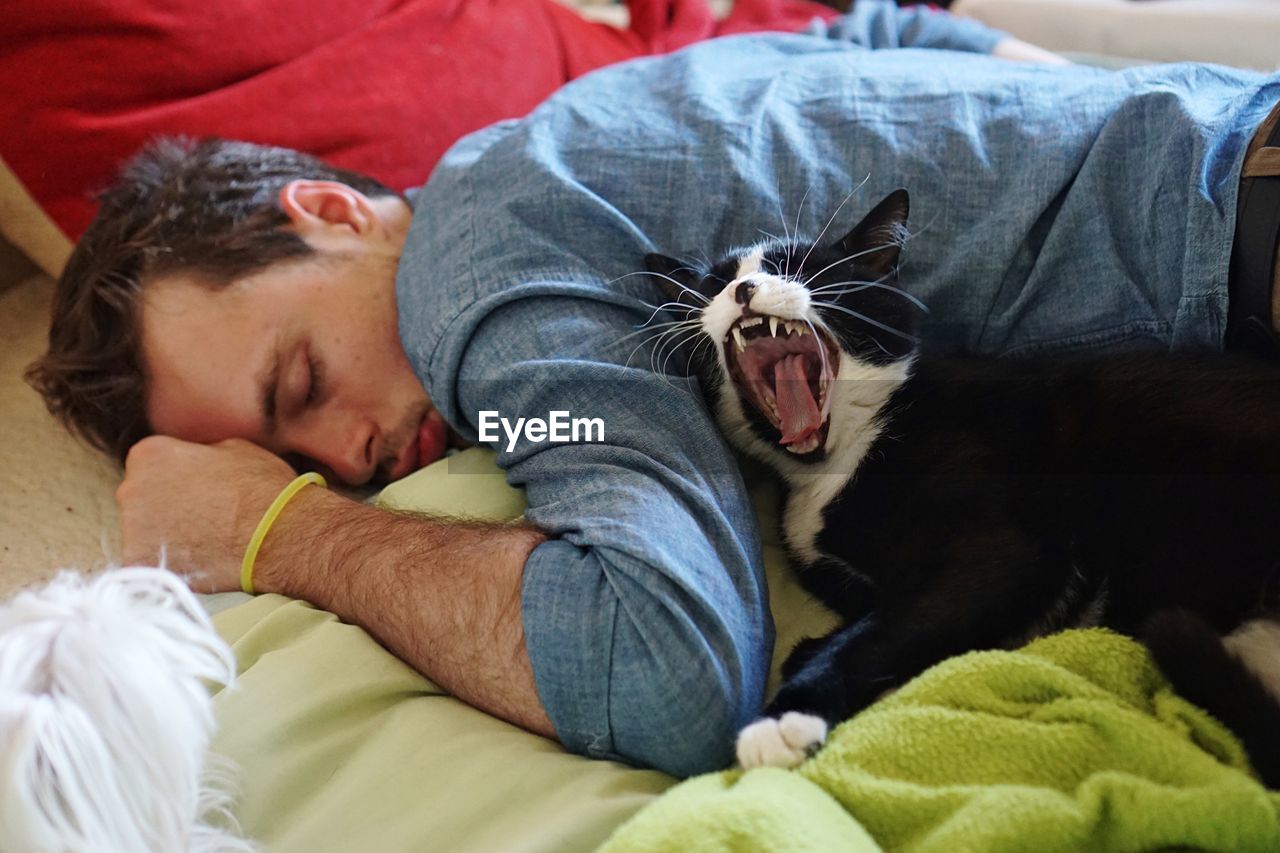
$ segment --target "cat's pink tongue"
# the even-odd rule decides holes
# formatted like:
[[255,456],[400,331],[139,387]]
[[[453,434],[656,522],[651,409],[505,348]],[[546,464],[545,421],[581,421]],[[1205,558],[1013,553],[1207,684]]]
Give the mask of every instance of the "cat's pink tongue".
[[810,386],[805,367],[805,355],[795,354],[780,359],[774,366],[775,392],[782,429],[781,444],[786,445],[805,439],[821,427],[821,414],[817,403],[810,391]]

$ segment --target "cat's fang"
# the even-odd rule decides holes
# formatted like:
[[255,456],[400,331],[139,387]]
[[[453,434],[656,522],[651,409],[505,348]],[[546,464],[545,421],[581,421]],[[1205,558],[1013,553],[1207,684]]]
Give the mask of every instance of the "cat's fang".
[[770,315],[769,321],[771,336],[775,337],[777,336],[778,322],[778,317]]
[[741,327],[735,326],[732,329],[732,333],[736,343],[739,352],[745,352],[746,348],[746,344],[740,328]]

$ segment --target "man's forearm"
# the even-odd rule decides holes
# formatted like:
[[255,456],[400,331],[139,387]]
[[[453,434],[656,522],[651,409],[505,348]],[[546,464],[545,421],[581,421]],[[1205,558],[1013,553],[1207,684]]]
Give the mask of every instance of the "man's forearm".
[[262,592],[278,592],[309,601],[364,629],[389,650],[460,699],[540,735],[556,736],[537,694],[521,623],[521,580],[527,555],[547,537],[530,527],[433,520],[371,508],[322,489],[308,488],[298,495],[278,521],[259,555],[254,584]]

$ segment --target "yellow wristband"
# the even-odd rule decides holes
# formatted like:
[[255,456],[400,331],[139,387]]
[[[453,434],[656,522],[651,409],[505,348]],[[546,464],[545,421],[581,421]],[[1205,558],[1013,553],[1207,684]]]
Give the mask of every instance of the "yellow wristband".
[[242,561],[241,574],[241,589],[248,594],[255,594],[253,583],[253,571],[256,557],[267,534],[276,520],[290,500],[304,487],[309,484],[315,484],[323,487],[327,485],[323,477],[319,473],[309,472],[299,476],[289,483],[279,494],[268,508],[259,522],[250,540]]

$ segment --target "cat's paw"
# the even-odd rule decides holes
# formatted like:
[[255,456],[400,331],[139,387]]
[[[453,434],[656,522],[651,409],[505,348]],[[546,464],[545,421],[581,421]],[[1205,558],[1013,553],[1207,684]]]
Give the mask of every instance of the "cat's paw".
[[827,735],[827,723],[819,717],[797,712],[786,712],[779,718],[768,717],[755,721],[742,729],[737,739],[736,752],[739,763],[745,769],[768,766],[790,769],[800,764],[820,747]]

